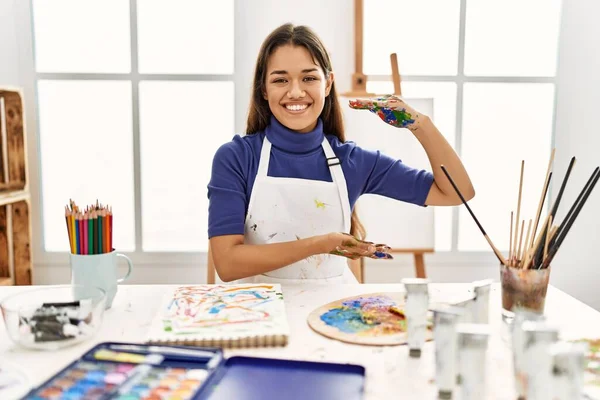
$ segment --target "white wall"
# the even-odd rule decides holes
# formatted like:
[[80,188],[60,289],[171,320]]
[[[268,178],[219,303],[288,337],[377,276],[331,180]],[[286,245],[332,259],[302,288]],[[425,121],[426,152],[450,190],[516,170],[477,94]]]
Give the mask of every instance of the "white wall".
[[[558,68],[555,145],[556,149],[555,175],[558,183],[562,181],[571,156],[576,156],[577,160],[560,207],[562,212],[557,221],[561,221],[596,166],[600,165],[600,121],[599,117],[600,101],[600,26],[596,18],[600,13],[600,3],[596,0],[563,1],[563,10]],[[579,216],[556,257],[552,267],[551,283],[597,309],[600,309],[600,258],[597,253],[600,235],[598,228],[600,221],[600,187],[596,187]],[[560,185],[555,183],[552,188],[553,199],[557,195]]]
[[15,13],[14,0],[0,0],[0,87],[12,87],[19,86],[20,82],[19,67],[19,60],[17,37],[17,26],[15,20]]

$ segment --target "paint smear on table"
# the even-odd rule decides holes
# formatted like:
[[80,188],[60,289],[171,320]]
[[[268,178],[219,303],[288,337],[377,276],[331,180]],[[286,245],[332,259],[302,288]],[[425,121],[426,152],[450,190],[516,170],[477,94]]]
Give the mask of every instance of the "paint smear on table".
[[[386,296],[373,296],[369,297],[358,297],[342,302],[340,306],[333,308],[322,314],[320,318],[324,323],[345,333],[356,334],[362,336],[376,336],[402,333],[406,331],[406,320],[400,308],[394,300]],[[395,312],[390,311],[391,306],[395,308]]]

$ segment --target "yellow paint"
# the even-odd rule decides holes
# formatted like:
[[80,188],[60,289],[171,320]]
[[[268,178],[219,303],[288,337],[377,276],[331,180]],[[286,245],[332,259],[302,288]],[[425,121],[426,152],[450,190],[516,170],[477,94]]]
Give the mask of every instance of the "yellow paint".
[[320,200],[315,199],[314,201],[316,205],[317,208],[320,208],[325,209],[326,204],[322,202],[318,201]]

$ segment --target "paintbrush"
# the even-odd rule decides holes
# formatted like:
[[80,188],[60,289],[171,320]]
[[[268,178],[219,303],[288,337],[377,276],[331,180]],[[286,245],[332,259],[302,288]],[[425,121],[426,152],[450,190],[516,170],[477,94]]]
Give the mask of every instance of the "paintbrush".
[[[552,219],[555,220],[558,207],[560,203],[569,178],[573,167],[576,161],[576,157],[572,157],[566,172],[558,194],[556,199],[551,209],[550,214]],[[536,253],[534,257],[534,266],[541,266],[544,257],[541,247]],[[546,242],[547,235],[547,231],[544,231],[542,239],[542,243]]]
[[450,182],[456,192],[467,209],[479,228],[488,243],[501,263],[508,266],[506,261],[500,252],[493,243],[474,214],[460,191],[446,169],[444,165],[440,167]]
[[[596,167],[590,178],[584,188],[571,208],[569,214],[571,214],[570,218],[564,220],[554,237],[556,241],[549,251],[548,255],[544,261],[544,266],[548,267],[556,254],[577,217],[595,186],[600,176],[600,172],[599,174],[600,167]],[[575,207],[574,212],[570,212]]]
[[561,232],[564,225],[571,217],[577,206],[585,194],[587,190],[591,184],[594,178],[596,173],[600,170],[600,167],[596,167],[594,171],[586,183],[584,187],[567,213],[563,220],[563,223],[559,227],[558,231],[554,237],[553,242],[550,243],[550,246],[553,247]]

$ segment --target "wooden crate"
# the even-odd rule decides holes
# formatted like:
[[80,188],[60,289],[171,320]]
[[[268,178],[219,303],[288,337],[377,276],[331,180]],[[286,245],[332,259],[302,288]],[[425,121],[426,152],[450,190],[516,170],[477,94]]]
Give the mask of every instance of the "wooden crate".
[[31,285],[33,276],[30,242],[31,232],[30,234],[29,200],[22,200],[17,202],[0,206],[0,285]]
[[0,192],[15,190],[21,190],[25,188],[27,183],[27,161],[23,114],[23,106],[22,95],[18,90],[0,89],[0,188]]
[[32,280],[31,232],[30,215],[30,200],[29,187],[27,179],[27,161],[26,136],[24,127],[23,104],[23,97],[19,89],[0,89],[0,285],[30,285]]

